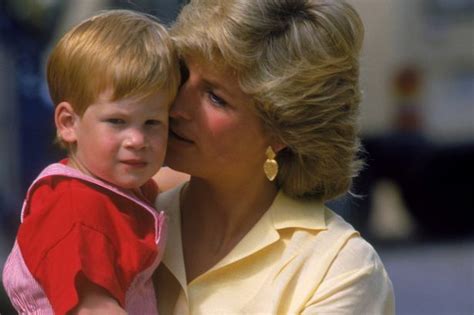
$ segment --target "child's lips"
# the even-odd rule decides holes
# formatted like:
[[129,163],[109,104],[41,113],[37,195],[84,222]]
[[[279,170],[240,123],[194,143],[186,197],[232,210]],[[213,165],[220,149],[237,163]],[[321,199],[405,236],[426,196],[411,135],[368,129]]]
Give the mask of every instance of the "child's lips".
[[145,160],[133,159],[130,159],[126,160],[122,160],[121,162],[124,164],[131,166],[138,167],[142,167],[147,165],[147,162],[143,161]]

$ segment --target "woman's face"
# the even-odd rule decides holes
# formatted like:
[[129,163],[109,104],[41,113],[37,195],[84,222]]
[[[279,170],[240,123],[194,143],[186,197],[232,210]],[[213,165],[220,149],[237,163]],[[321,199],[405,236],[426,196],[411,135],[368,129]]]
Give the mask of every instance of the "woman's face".
[[270,143],[269,138],[264,132],[261,121],[251,109],[251,97],[243,93],[238,85],[236,77],[229,71],[217,69],[211,65],[200,63],[194,59],[187,59],[185,62],[189,72],[189,76],[181,87],[175,102],[170,112],[170,132],[166,159],[165,164],[177,170],[188,173],[194,176],[208,179],[213,178],[236,181],[240,179],[247,181],[258,176],[264,176],[262,167],[265,160],[265,150]]

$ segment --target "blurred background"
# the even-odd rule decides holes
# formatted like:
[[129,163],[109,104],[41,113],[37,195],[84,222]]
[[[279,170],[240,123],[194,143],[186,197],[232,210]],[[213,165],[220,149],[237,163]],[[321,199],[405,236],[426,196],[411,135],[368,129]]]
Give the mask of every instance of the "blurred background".
[[[330,206],[352,223],[377,249],[394,284],[398,314],[474,314],[474,183],[474,0],[350,0],[365,21],[366,36],[361,62],[361,85],[364,97],[361,109],[361,131],[367,165],[354,184],[353,193],[330,202]],[[44,78],[44,65],[49,51],[59,37],[74,24],[102,9],[125,8],[147,12],[157,16],[165,23],[171,23],[185,0],[0,0],[0,268],[4,262],[14,241],[23,197],[30,183],[46,165],[61,158],[64,154],[51,143],[55,134],[51,104]],[[0,315],[15,314],[0,287]]]

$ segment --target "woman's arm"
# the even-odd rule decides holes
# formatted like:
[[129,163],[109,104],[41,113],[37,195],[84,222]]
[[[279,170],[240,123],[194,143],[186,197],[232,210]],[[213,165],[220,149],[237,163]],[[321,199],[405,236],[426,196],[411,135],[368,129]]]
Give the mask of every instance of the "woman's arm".
[[324,314],[359,315],[370,314],[391,315],[395,314],[394,307],[393,288],[384,270],[380,269],[380,266],[370,266],[365,269],[349,272],[329,281],[322,286],[318,295],[314,297],[301,314],[307,315],[312,314]]
[[354,237],[348,241],[345,247],[338,255],[331,268],[315,294],[307,304],[302,314],[324,314],[359,315],[370,314],[391,315],[395,314],[395,306],[393,288],[392,284],[379,257],[371,246],[360,237]]

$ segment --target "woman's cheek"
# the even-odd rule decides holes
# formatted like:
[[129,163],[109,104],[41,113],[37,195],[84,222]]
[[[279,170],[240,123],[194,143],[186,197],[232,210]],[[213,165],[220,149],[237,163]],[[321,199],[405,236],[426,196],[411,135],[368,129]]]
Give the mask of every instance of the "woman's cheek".
[[229,115],[225,113],[212,113],[207,116],[207,121],[206,119],[208,129],[212,135],[217,136],[222,136],[226,131],[230,130],[234,130],[235,133],[235,119],[234,119]]

